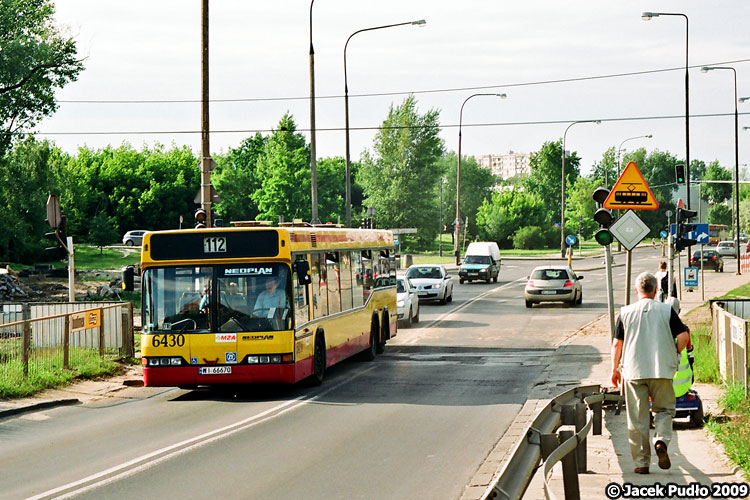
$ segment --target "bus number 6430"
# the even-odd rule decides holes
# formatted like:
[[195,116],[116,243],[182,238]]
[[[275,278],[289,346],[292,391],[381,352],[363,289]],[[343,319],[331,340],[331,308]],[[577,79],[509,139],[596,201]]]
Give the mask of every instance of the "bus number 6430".
[[153,347],[183,347],[185,340],[184,335],[180,334],[165,334],[163,335],[154,335],[152,339],[152,343]]

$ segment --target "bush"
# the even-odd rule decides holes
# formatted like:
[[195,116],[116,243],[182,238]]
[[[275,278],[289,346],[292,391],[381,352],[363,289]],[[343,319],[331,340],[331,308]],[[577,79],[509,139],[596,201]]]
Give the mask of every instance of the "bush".
[[515,232],[513,238],[513,244],[515,249],[522,249],[526,250],[543,248],[547,245],[546,236],[541,228],[537,226],[528,226],[520,229]]

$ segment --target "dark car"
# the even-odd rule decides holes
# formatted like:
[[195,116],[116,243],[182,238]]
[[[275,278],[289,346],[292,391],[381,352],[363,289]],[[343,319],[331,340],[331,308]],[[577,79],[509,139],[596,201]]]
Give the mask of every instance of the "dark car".
[[[703,250],[703,269],[712,269],[717,272],[723,272],[724,268],[724,264],[723,257],[714,250]],[[690,262],[691,266],[696,267],[701,267],[701,251],[695,251]]]

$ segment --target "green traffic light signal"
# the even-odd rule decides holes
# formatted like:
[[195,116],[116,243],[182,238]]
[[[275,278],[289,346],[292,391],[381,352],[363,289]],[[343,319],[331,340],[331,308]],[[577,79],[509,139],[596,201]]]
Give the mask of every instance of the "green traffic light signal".
[[685,182],[685,165],[681,164],[676,164],[675,167],[676,182],[679,184],[684,184]]
[[597,243],[603,246],[610,245],[613,241],[613,235],[607,228],[603,228],[598,230],[595,234],[595,239]]

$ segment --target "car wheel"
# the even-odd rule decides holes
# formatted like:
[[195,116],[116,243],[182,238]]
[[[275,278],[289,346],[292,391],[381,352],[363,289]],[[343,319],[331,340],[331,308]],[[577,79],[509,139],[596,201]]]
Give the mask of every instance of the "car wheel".
[[126,246],[132,246],[130,247],[134,246],[134,242],[131,240],[127,240],[125,243]]
[[582,292],[581,292],[576,303],[576,305],[581,305],[582,303]]
[[448,302],[451,303],[452,303],[453,300],[452,289],[451,292],[448,298]]
[[464,279],[462,278],[459,279],[460,284],[463,284],[464,283]]
[[407,319],[405,322],[405,328],[409,328],[412,326],[413,322],[413,318],[411,310],[411,308],[410,308]]
[[439,300],[439,303],[443,305],[447,303],[447,289],[444,293],[443,297]]
[[533,302],[528,300],[527,301],[526,299],[525,304],[527,308],[531,308],[533,304]]
[[420,323],[419,322],[419,306],[417,302],[417,310],[415,315],[414,315],[412,320],[414,324]]
[[498,275],[495,275],[493,278],[493,282],[496,283],[497,283],[498,279]]

